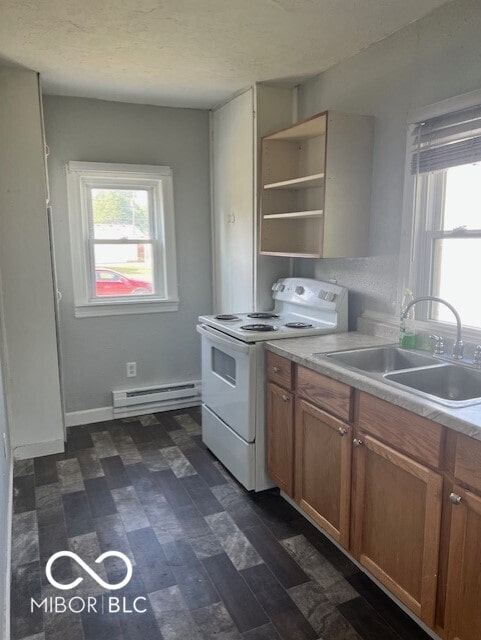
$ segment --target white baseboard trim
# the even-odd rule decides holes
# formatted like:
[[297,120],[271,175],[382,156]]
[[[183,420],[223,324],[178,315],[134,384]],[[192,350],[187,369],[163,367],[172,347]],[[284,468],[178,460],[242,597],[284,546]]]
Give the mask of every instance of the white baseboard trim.
[[38,457],[58,453],[62,453],[64,450],[64,439],[56,439],[56,440],[17,446],[13,450],[13,458],[19,460]]
[[65,414],[65,421],[66,427],[78,426],[98,422],[102,422],[114,419],[113,411],[113,407],[100,407],[102,408],[91,409],[80,411],[70,412]]
[[82,411],[70,412],[65,414],[65,421],[66,427],[70,427],[112,420],[118,418],[149,414],[197,406],[201,404],[200,398],[193,400],[187,400],[177,399],[167,403],[160,403],[149,406],[138,406],[122,408],[122,410],[118,410],[114,413],[113,407],[103,407],[95,409],[90,409]]

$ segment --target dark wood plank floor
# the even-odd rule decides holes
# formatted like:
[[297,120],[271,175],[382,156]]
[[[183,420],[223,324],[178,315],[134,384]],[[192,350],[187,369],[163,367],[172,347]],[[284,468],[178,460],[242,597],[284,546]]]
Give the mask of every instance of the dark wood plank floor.
[[[193,409],[69,428],[66,453],[15,462],[12,570],[12,640],[249,640],[428,640],[428,636],[337,549],[274,491],[252,494],[245,492],[201,443],[200,410]],[[119,582],[126,571],[122,563],[109,558],[102,567],[94,562],[104,551],[115,550],[126,554],[134,564],[132,580],[114,595],[128,599],[145,596],[147,604],[145,613],[53,613],[30,609],[30,600],[65,594],[52,587],[45,577],[45,565],[53,552],[73,550],[111,584]],[[106,593],[67,557],[55,562],[54,578],[65,583],[80,575],[85,580],[70,593],[84,597]]]

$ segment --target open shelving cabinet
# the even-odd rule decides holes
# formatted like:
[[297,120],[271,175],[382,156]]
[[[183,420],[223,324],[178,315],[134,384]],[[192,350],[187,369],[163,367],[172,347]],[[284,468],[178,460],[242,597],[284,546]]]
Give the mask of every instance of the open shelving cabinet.
[[260,215],[260,254],[299,257],[357,257],[367,254],[372,154],[373,117],[361,116],[326,111],[288,128],[270,134],[262,138]]

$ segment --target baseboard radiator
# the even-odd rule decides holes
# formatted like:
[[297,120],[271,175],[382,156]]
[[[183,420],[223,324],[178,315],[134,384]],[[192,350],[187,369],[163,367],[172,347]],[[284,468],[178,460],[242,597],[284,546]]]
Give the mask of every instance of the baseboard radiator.
[[190,381],[125,390],[113,391],[113,410],[114,418],[119,418],[164,411],[199,405],[201,401],[201,380]]

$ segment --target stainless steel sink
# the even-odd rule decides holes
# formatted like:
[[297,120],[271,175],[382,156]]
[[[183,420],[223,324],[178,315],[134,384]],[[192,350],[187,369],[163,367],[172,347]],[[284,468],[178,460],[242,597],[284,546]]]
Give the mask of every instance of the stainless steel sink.
[[384,379],[409,388],[413,392],[424,397],[449,406],[458,407],[481,403],[481,371],[457,365],[443,364],[436,367],[424,368],[385,374]]
[[439,365],[439,361],[430,355],[410,350],[402,349],[394,345],[388,345],[379,347],[366,348],[320,354],[312,354],[316,357],[326,357],[336,362],[346,366],[368,372],[379,373],[383,373],[428,366]]
[[364,348],[325,353],[314,353],[313,356],[319,358],[327,358],[347,368],[360,370],[370,377],[404,389],[429,400],[452,407],[462,407],[481,403],[481,371],[461,364],[449,364],[424,352],[399,348],[395,345]]

